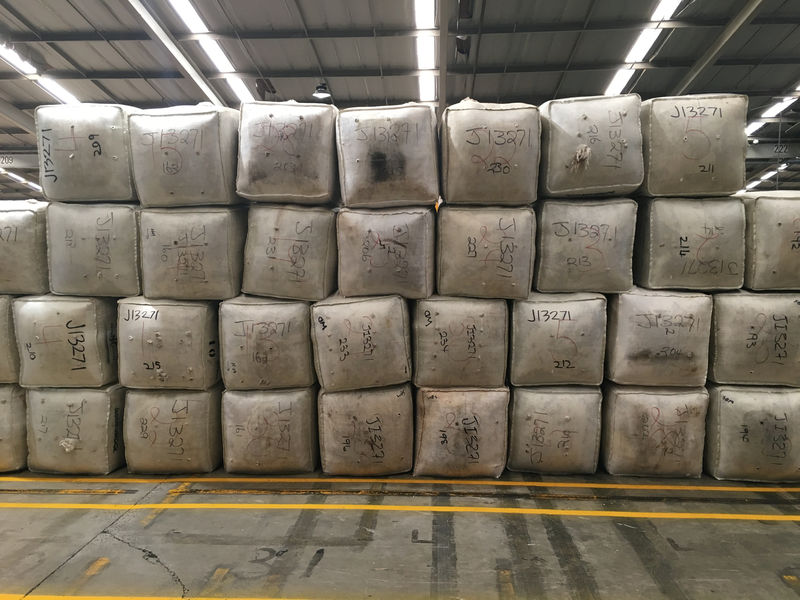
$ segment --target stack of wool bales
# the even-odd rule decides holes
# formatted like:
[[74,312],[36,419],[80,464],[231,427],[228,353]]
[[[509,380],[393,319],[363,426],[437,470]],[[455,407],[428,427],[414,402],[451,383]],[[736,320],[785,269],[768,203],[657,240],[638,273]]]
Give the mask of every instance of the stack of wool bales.
[[129,471],[145,473],[184,473],[213,471],[221,459],[219,360],[217,301],[234,297],[241,289],[242,253],[246,216],[234,192],[238,115],[237,110],[203,104],[136,112],[129,119],[133,175],[142,208],[138,217],[143,296],[132,295],[118,301],[119,363],[120,383],[127,388],[124,425],[125,453]]
[[222,423],[224,464],[227,471],[254,473],[300,473],[317,469],[317,394],[310,339],[310,302],[326,298],[335,288],[336,253],[335,214],[325,206],[335,198],[337,186],[334,129],[337,110],[331,106],[290,102],[254,102],[242,104],[239,134],[239,152],[236,188],[239,195],[254,201],[249,210],[244,260],[243,295],[223,302],[220,308],[220,329],[224,386]]
[[[46,235],[44,227],[34,255],[21,259],[14,265],[17,269],[38,272],[44,264],[48,269],[37,286],[15,291],[39,294],[15,299],[13,307],[15,330],[20,362],[20,384],[27,388],[27,420],[28,468],[43,472],[105,474],[123,465],[122,426],[124,391],[117,383],[117,343],[115,297],[139,292],[135,195],[132,179],[127,120],[133,109],[127,106],[86,104],[78,106],[42,106],[35,111],[39,141],[41,182],[45,198],[51,202],[46,209]],[[40,216],[45,225],[45,211]]]

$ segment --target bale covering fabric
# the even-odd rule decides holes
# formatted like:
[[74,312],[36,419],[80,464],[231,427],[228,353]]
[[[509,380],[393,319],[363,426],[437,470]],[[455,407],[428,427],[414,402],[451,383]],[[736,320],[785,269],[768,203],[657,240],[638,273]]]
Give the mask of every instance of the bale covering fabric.
[[316,402],[316,388],[307,388],[265,391],[240,391],[226,390],[222,396],[222,431],[224,466],[226,471],[233,473],[269,474],[303,473],[314,471],[318,461],[318,448]]
[[27,429],[25,391],[17,385],[13,384],[0,385],[0,472],[9,472],[24,469],[27,463],[27,443],[26,439]]
[[790,192],[791,195],[748,197],[744,198],[747,217],[745,287],[754,290],[800,290],[800,193]]
[[13,313],[13,297],[9,296],[0,296],[0,383],[16,383],[19,378],[19,354],[14,330]]
[[0,201],[0,292],[7,294],[46,294],[49,290],[47,260],[46,214],[47,203],[33,200],[15,201]]

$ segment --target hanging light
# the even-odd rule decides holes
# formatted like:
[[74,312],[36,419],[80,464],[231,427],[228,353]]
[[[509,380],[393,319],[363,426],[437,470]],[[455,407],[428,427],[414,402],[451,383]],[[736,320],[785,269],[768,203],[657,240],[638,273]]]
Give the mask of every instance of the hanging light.
[[312,95],[316,98],[320,100],[326,100],[331,98],[331,94],[328,88],[326,83],[322,82],[317,85],[313,94]]

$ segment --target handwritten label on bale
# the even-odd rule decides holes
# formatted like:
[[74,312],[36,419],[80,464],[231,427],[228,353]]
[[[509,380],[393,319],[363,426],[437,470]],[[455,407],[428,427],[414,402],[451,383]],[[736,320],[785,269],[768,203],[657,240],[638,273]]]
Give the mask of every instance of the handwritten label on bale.
[[119,468],[124,462],[122,430],[124,402],[124,389],[118,384],[99,389],[30,389],[27,394],[28,436],[28,467],[31,471],[57,473],[86,474],[106,474]]
[[318,400],[320,448],[322,469],[326,474],[341,475],[385,475],[407,472],[412,468],[414,437],[412,393],[410,384],[369,390],[335,392],[321,391]]
[[224,391],[222,398],[222,431],[224,464],[226,472],[237,473],[271,474],[312,472],[316,467],[318,450],[316,403],[316,388],[308,388],[274,391]]
[[593,474],[597,466],[600,442],[600,427],[602,394],[599,388],[570,386],[531,388],[513,388],[510,415],[510,429],[508,470],[542,473],[577,474]]

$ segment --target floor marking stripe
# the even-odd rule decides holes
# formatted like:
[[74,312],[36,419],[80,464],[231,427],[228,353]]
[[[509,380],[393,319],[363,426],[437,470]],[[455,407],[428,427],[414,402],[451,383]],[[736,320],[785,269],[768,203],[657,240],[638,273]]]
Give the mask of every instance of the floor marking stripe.
[[170,484],[189,483],[271,483],[280,484],[303,483],[344,483],[367,484],[374,483],[416,485],[430,485],[439,484],[459,486],[470,486],[542,487],[549,488],[595,488],[600,489],[702,491],[729,492],[792,493],[800,492],[800,487],[759,486],[648,484],[635,484],[591,482],[533,481],[442,479],[319,477],[284,478],[276,477],[231,477],[135,478],[81,477],[77,478],[55,477],[32,477],[6,476],[0,478],[0,483],[13,482],[110,483],[142,483],[155,484],[166,483]]
[[256,503],[196,503],[106,504],[53,503],[0,503],[0,509],[108,510],[120,511],[135,510],[335,510],[425,512],[480,513],[495,514],[551,515],[564,516],[666,519],[685,519],[789,521],[800,521],[800,515],[767,514],[715,513],[687,513],[640,511],[621,511],[532,508],[470,506],[385,505],[355,504],[300,504],[288,503],[284,504]]
[[[112,595],[63,595],[33,594],[27,595],[23,593],[16,594],[0,593],[0,600],[185,600],[184,598],[175,596],[136,596],[120,595],[116,596]],[[242,597],[224,596],[224,600],[318,600],[320,599],[287,598],[285,597],[280,598],[256,597]],[[207,597],[191,596],[192,600],[223,600],[220,596],[212,597]]]

